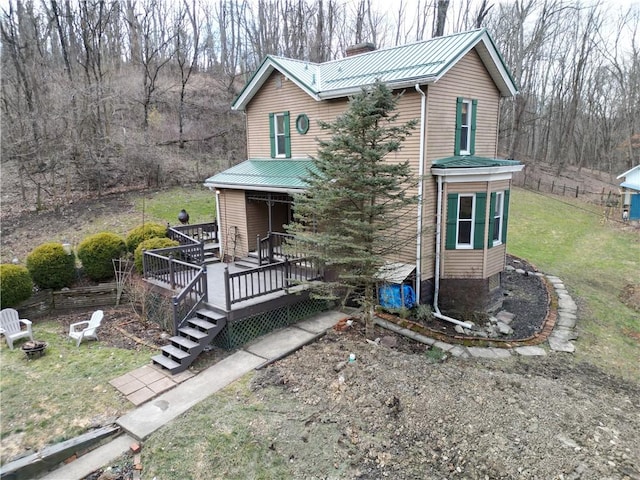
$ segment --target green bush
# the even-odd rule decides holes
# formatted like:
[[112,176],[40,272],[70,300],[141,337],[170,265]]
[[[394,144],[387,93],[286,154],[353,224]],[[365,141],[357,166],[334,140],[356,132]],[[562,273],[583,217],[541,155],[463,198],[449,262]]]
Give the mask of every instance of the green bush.
[[158,223],[146,223],[136,227],[127,233],[126,240],[127,248],[129,252],[135,252],[140,243],[151,238],[162,238],[166,237],[167,231],[167,227]]
[[112,260],[120,258],[126,251],[126,245],[124,239],[116,234],[108,232],[102,232],[90,236],[84,239],[80,244],[78,248],[78,256],[81,261],[86,275],[94,281],[98,281],[113,278],[115,275]]
[[26,265],[35,284],[41,288],[46,289],[57,289],[71,286],[76,276],[75,257],[73,253],[67,255],[61,243],[50,242],[41,245],[37,247],[27,256]]
[[9,264],[0,264],[0,303],[1,308],[12,307],[27,299],[32,295],[33,289],[33,284],[30,273],[25,266]]
[[136,249],[134,253],[134,264],[136,269],[138,273],[143,273],[143,254],[144,250],[149,250],[165,248],[170,247],[179,246],[179,242],[170,239],[165,237],[166,238],[151,238],[140,243]]

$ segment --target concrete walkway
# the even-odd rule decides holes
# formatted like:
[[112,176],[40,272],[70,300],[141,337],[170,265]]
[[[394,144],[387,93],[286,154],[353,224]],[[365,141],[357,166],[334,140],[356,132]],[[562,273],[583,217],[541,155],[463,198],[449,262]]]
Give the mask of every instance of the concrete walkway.
[[[215,393],[256,368],[283,357],[323,336],[325,332],[348,315],[335,311],[327,311],[292,326],[270,333],[245,346],[233,354],[196,375],[182,381],[150,401],[139,406],[120,418],[117,423],[124,430],[125,434],[52,472],[40,478],[48,480],[79,480],[116,459],[128,451],[131,443],[144,440],[160,428],[206,398]],[[140,374],[149,375],[148,379],[155,376],[146,370]],[[129,382],[141,379],[134,376]]]
[[[99,468],[107,465],[129,450],[131,444],[146,439],[157,430],[195,405],[256,368],[281,358],[322,336],[329,329],[348,315],[337,311],[324,312],[290,327],[276,331],[259,338],[218,363],[189,378],[191,372],[184,372],[183,377],[159,375],[148,365],[110,382],[133,402],[145,402],[119,419],[117,423],[127,433],[41,478],[48,480],[80,480]],[[546,340],[551,351],[574,352],[573,340],[577,339],[576,322],[577,307],[559,277],[547,275],[546,279],[552,284],[558,300],[557,317]],[[447,343],[419,335],[421,342],[438,347],[454,357],[469,358],[502,359],[515,355],[524,356],[543,356],[547,354],[546,349],[541,346],[522,346],[510,349],[469,347]],[[416,338],[416,333],[376,317],[376,323],[388,329],[412,338]],[[165,392],[154,398],[160,390],[166,388]]]

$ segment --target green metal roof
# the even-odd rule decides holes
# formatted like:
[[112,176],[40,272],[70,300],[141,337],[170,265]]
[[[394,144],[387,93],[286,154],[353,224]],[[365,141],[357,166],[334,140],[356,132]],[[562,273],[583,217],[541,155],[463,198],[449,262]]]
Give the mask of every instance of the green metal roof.
[[517,90],[515,83],[493,41],[485,29],[478,29],[400,46],[377,50],[320,64],[268,55],[234,102],[232,108],[238,110],[244,109],[247,104],[274,70],[280,71],[316,100],[348,96],[358,92],[361,88],[374,84],[378,79],[392,88],[406,88],[414,85],[434,82],[440,78],[468,52],[475,48],[503,97],[515,94]]
[[205,180],[204,186],[218,188],[236,188],[249,189],[254,188],[295,189],[304,189],[307,185],[303,178],[307,176],[309,170],[313,169],[314,165],[312,159],[253,159],[245,161]]
[[517,160],[512,160],[474,156],[472,155],[467,155],[465,156],[453,156],[436,160],[432,162],[432,167],[435,168],[445,169],[460,168],[475,168],[498,167],[516,166],[521,165],[521,162]]

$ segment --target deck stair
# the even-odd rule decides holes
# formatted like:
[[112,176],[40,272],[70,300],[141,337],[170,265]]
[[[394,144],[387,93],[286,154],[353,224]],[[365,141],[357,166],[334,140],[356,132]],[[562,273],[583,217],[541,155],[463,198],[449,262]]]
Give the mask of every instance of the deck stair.
[[179,373],[187,369],[201,353],[223,329],[228,319],[224,314],[208,309],[200,309],[195,312],[195,316],[187,320],[184,326],[179,328],[177,334],[169,339],[171,343],[161,348],[161,354],[152,357],[152,362],[174,374]]
[[219,253],[220,250],[219,243],[213,243],[209,242],[204,244],[204,264],[206,265],[220,262]]

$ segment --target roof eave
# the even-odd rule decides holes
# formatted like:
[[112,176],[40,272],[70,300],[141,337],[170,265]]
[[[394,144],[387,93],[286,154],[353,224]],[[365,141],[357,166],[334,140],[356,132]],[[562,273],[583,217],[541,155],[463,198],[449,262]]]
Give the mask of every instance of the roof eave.
[[264,84],[274,70],[276,70],[283,74],[292,81],[300,88],[317,101],[321,100],[316,92],[281,65],[272,56],[267,56],[240,93],[231,106],[232,110],[244,111],[247,105]]
[[221,189],[244,190],[262,191],[266,192],[285,193],[291,194],[295,193],[304,192],[305,187],[294,188],[290,187],[274,186],[243,184],[234,184],[214,182],[206,182],[202,185],[210,189]]
[[[367,84],[354,87],[332,90],[327,90],[318,94],[318,96],[321,100],[325,100],[351,96],[359,94],[363,89],[373,84]],[[407,88],[413,88],[416,84],[423,85],[435,82],[436,78],[432,76],[427,77],[420,77],[409,79],[405,79],[392,82],[384,82],[385,85],[392,90]]]
[[[468,43],[466,47],[460,50],[457,55],[448,62],[439,72],[435,81],[440,79],[455,65],[466,55],[473,49],[476,48],[481,59],[490,75],[497,87],[502,97],[510,97],[516,95],[518,92],[517,86],[496,46],[491,37],[486,29],[482,29],[479,35]],[[490,67],[495,66],[495,71]],[[477,48],[480,44],[482,48]]]
[[637,169],[640,169],[640,165],[636,165],[638,166],[635,166],[623,173],[616,177],[618,179],[620,179],[627,176],[630,173]]
[[462,167],[444,168],[432,167],[431,170],[432,174],[436,176],[450,177],[476,175],[489,175],[505,173],[514,173],[522,171],[525,165],[523,164],[519,164],[517,165],[494,166],[488,167]]

